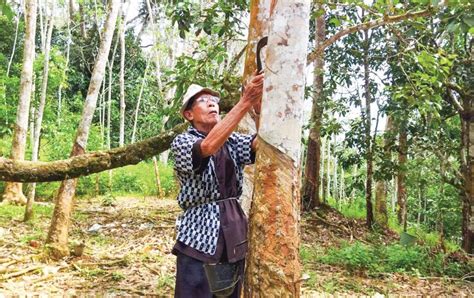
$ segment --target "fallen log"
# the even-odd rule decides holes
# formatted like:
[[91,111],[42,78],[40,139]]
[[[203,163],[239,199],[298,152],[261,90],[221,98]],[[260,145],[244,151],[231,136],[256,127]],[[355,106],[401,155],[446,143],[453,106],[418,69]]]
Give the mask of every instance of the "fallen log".
[[168,149],[175,136],[186,129],[188,123],[183,123],[166,132],[154,137],[129,145],[105,151],[92,152],[72,157],[68,159],[48,162],[38,162],[15,160],[0,157],[0,181],[29,182],[43,182],[60,181],[101,172],[107,170],[139,163],[144,160],[160,153]]

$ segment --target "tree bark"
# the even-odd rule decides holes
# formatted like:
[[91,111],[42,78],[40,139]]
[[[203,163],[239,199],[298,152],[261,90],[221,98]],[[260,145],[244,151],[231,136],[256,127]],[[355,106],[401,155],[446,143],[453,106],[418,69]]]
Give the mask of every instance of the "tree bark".
[[373,170],[373,157],[371,137],[371,109],[370,107],[372,100],[370,88],[370,71],[369,60],[370,38],[368,30],[363,30],[364,40],[364,86],[365,108],[365,135],[366,157],[367,166],[366,189],[366,224],[368,227],[372,227],[374,221],[372,199],[372,192]]
[[[311,210],[320,205],[321,201],[319,189],[321,184],[321,178],[320,174],[321,168],[321,129],[322,107],[321,101],[323,100],[324,92],[324,52],[322,51],[314,61],[314,79],[313,84],[314,86],[313,101],[310,122],[311,124],[309,133],[308,144],[304,173],[302,194],[303,206],[304,210]],[[325,36],[325,15],[323,14],[316,19],[316,27],[315,42],[317,47],[324,42]],[[322,7],[320,0],[314,9],[321,9]]]
[[108,109],[107,118],[107,149],[111,149],[111,124],[112,104],[112,98],[113,76],[113,66],[114,64],[116,51],[118,46],[119,42],[120,41],[116,40],[112,54],[111,59],[112,60],[108,62],[108,90],[107,111]]
[[120,97],[120,113],[119,122],[120,120],[119,127],[119,145],[121,148],[124,144],[125,136],[125,111],[126,107],[125,100],[125,53],[126,49],[125,40],[125,12],[122,12],[122,20],[120,23],[119,31],[120,51],[120,71],[119,75]]
[[331,194],[330,192],[331,188],[330,186],[331,184],[331,177],[330,173],[331,161],[331,150],[330,146],[331,142],[331,137],[330,135],[327,139],[327,151],[326,164],[327,168],[326,175],[326,197],[325,195],[326,200],[328,200]]
[[397,216],[399,224],[403,227],[404,231],[406,231],[407,223],[407,215],[406,196],[407,198],[405,180],[406,175],[407,149],[407,134],[405,126],[405,123],[401,123],[400,127],[399,136],[399,143],[398,164],[399,168],[397,178]]
[[[461,191],[461,196],[463,208],[462,231],[462,246],[465,251],[470,254],[474,253],[474,189],[474,108],[474,92],[470,90],[462,97],[464,110],[468,112],[463,116],[461,122],[462,128],[461,132],[462,142],[461,140],[462,150],[461,154],[464,156],[464,162],[462,162],[463,188]],[[472,70],[472,55],[470,65]],[[474,72],[470,71],[472,75]]]
[[[242,77],[242,84],[245,84],[255,71],[257,67],[256,62],[256,46],[259,40],[268,34],[268,30],[270,14],[270,9],[272,0],[252,0],[250,3],[250,18],[244,70]],[[254,181],[255,165],[245,167],[244,172],[244,176],[243,191],[241,196],[242,202],[242,207],[245,213],[248,214],[250,209],[254,190]],[[257,116],[252,111],[246,114],[240,123],[239,122],[238,130],[246,133],[256,133],[257,130],[255,121]]]
[[9,75],[10,69],[11,67],[16,49],[17,42],[18,38],[19,26],[21,15],[20,15],[15,19],[17,20],[16,23],[15,35],[14,42],[8,65],[7,67],[6,76],[7,78]]
[[302,115],[306,59],[309,31],[309,15],[310,5],[309,1],[276,1],[271,9],[271,17],[266,62],[266,73],[261,115],[262,119],[258,137],[259,147],[257,154],[254,202],[251,209],[249,239],[250,250],[248,255],[245,291],[245,297],[300,297],[299,233],[300,191],[300,166]]
[[84,6],[83,2],[79,2],[79,11],[80,23],[80,27],[81,35],[84,39],[87,38],[87,34],[85,21],[85,17]]
[[[51,15],[49,22],[49,26],[47,30],[46,42],[44,50],[44,59],[42,77],[42,82],[40,94],[40,101],[38,107],[36,119],[35,118],[36,123],[34,127],[34,131],[31,132],[33,135],[32,161],[37,161],[39,157],[40,137],[42,125],[44,110],[46,103],[47,90],[49,69],[49,62],[51,43],[52,32],[54,27],[54,19]],[[25,209],[24,221],[28,221],[33,215],[33,209],[32,209],[35,197],[36,183],[29,184],[29,188],[26,207]]]
[[[32,85],[33,69],[33,65],[35,53],[35,43],[36,15],[37,5],[35,0],[29,0],[25,2],[26,7],[26,11],[25,15],[26,21],[23,61],[20,83],[18,108],[11,152],[11,159],[16,160],[23,160],[25,155],[29,110]],[[8,203],[13,203],[26,204],[26,198],[23,193],[21,183],[6,183],[3,198],[3,202]]]
[[132,132],[131,141],[132,145],[135,142],[136,138],[137,125],[140,106],[141,101],[143,94],[144,89],[147,79],[147,74],[150,62],[150,60],[147,60],[147,61],[144,73],[142,78],[142,82],[140,88],[139,94],[134,114],[134,119]]
[[[387,227],[388,223],[387,198],[387,181],[381,179],[376,181],[375,202],[375,221],[379,226],[383,227]],[[389,149],[390,141],[389,136],[393,129],[392,121],[391,116],[388,116],[386,124],[384,140],[384,153],[383,157],[390,160],[390,147]]]
[[72,42],[72,36],[70,27],[73,16],[74,10],[73,12],[74,7],[73,0],[69,1],[68,10],[67,30],[67,34],[68,38],[66,48],[66,61],[64,69],[62,72],[63,76],[59,85],[58,92],[58,105],[57,118],[58,126],[62,125],[61,124],[61,120],[62,100],[62,93],[63,83],[65,79],[66,81],[66,76],[69,65],[70,57],[70,45]]
[[[107,58],[109,52],[120,4],[120,0],[112,0],[109,4],[109,13],[104,27],[104,31],[99,50],[94,67],[82,116],[71,152],[71,156],[84,154],[87,144],[90,126],[96,105],[99,91],[104,75]],[[69,255],[68,246],[67,248],[69,222],[77,183],[77,179],[69,179],[62,182],[57,196],[55,201],[56,203],[50,228],[47,239],[50,249],[51,256],[55,258],[60,258]]]
[[156,156],[153,156],[152,158],[154,166],[155,175],[157,188],[157,195],[159,199],[163,199],[164,197],[164,195],[163,190],[161,185],[161,181],[158,164],[157,161]]

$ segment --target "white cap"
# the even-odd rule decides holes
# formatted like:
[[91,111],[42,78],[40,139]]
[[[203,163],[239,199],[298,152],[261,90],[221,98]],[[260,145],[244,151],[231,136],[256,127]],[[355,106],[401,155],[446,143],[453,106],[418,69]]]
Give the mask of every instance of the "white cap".
[[214,96],[220,97],[220,94],[217,92],[208,88],[206,88],[196,84],[191,84],[188,88],[186,92],[183,97],[181,110],[180,111],[183,116],[184,112],[184,111],[188,104],[190,99],[197,94],[201,92],[205,92],[210,94]]

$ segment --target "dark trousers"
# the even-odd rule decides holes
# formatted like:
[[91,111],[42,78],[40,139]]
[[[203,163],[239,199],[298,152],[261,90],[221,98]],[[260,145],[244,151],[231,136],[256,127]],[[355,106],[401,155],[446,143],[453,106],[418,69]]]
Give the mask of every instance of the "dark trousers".
[[[175,291],[175,298],[201,298],[214,297],[210,291],[208,282],[203,267],[203,262],[180,253],[177,253],[177,267]],[[230,297],[233,298],[239,298],[242,286],[242,280],[241,278]],[[243,277],[244,266],[242,266],[241,276]]]

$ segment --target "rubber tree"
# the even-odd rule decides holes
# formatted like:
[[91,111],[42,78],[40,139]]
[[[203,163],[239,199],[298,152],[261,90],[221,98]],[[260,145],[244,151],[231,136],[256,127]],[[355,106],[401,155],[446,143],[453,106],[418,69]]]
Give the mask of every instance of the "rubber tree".
[[[109,2],[109,12],[105,23],[99,50],[93,70],[89,87],[85,102],[82,116],[73,145],[70,156],[74,156],[84,154],[86,149],[89,132],[90,127],[94,113],[101,84],[104,76],[105,68],[108,56],[120,6],[120,0],[113,0]],[[60,258],[69,255],[69,251],[67,246],[68,238],[69,223],[77,184],[77,179],[62,180],[62,182],[54,202],[56,202],[50,228],[48,233],[47,242],[49,244],[51,256],[56,258]]]
[[373,165],[373,147],[371,133],[371,110],[370,106],[372,102],[372,97],[370,85],[370,69],[369,52],[371,40],[371,36],[368,30],[363,30],[363,49],[364,83],[365,112],[364,114],[365,130],[365,144],[367,169],[365,194],[366,198],[366,225],[370,228],[373,224],[374,220],[372,200]]
[[[388,224],[387,198],[387,185],[388,181],[382,178],[378,178],[380,179],[376,179],[375,194],[375,201],[374,216],[376,224],[382,227],[386,227]],[[391,158],[391,154],[390,147],[391,141],[390,137],[393,130],[393,122],[390,116],[388,116],[385,129],[383,149],[383,157],[389,159]]]
[[120,23],[119,30],[118,30],[120,46],[120,70],[119,75],[120,97],[120,101],[119,108],[120,106],[119,128],[119,147],[123,146],[125,141],[125,112],[126,108],[125,97],[125,62],[126,46],[125,39],[126,21],[126,17],[127,13],[123,9],[121,18],[122,20]]
[[[52,33],[54,26],[54,19],[51,11],[51,15],[49,19],[49,25],[48,25],[44,51],[44,59],[42,75],[42,81],[40,95],[40,100],[35,121],[34,130],[30,132],[33,136],[33,140],[32,161],[38,161],[40,142],[40,137],[41,133],[43,116],[46,103],[48,81],[49,67],[49,63],[51,44]],[[31,183],[29,187],[27,198],[27,203],[25,211],[24,220],[25,221],[29,220],[33,215],[33,209],[32,207],[34,202],[36,189],[36,183]]]
[[[33,65],[35,54],[35,37],[37,13],[37,5],[36,0],[27,0],[25,3],[25,17],[26,21],[23,60],[22,70],[20,79],[19,98],[16,121],[14,129],[12,146],[10,159],[23,160],[25,155],[29,113],[32,85],[33,69]],[[14,203],[25,204],[27,200],[22,191],[22,183],[6,183],[3,198],[3,202],[8,203]]]
[[399,127],[399,135],[398,158],[398,167],[399,169],[397,175],[397,215],[398,223],[402,226],[404,231],[406,232],[407,226],[407,203],[406,178],[407,150],[408,151],[407,139],[406,122],[402,120]]
[[[310,122],[310,127],[307,152],[304,171],[302,195],[304,210],[310,210],[321,204],[320,192],[321,178],[320,174],[321,170],[321,129],[322,107],[321,101],[323,100],[324,92],[324,51],[319,52],[314,61],[313,101],[312,106]],[[316,20],[315,41],[317,47],[325,41],[325,15],[321,14]],[[321,9],[323,5],[322,1],[317,1],[315,10]]]
[[294,1],[276,1],[270,11],[270,23],[266,56],[264,91],[262,102],[261,123],[259,130],[254,197],[250,214],[249,237],[250,248],[247,263],[247,270],[244,289],[245,297],[298,297],[300,293],[299,231],[300,207],[300,167],[302,116],[305,82],[306,54],[308,45],[310,1],[296,0]]
[[[256,62],[256,46],[259,40],[268,34],[268,25],[270,14],[271,3],[275,0],[252,0],[250,4],[250,18],[247,44],[244,70],[242,78],[242,85],[246,82],[255,71],[257,67]],[[244,180],[242,197],[242,206],[245,212],[248,214],[253,196],[254,184],[254,176],[255,166],[247,166],[244,171]],[[256,133],[256,116],[251,110],[244,118],[239,125],[238,130],[248,133]]]

